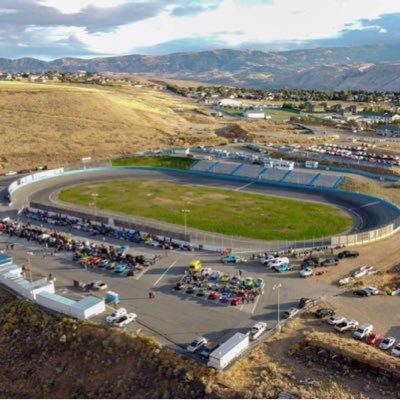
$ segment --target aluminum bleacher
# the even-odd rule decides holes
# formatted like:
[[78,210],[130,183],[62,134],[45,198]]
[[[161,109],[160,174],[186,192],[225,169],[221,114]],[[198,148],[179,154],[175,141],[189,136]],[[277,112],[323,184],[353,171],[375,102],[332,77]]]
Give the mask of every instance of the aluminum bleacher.
[[280,169],[269,168],[261,175],[261,179],[265,181],[275,181],[279,182],[288,172],[288,170],[284,170]]
[[317,173],[313,172],[293,171],[285,177],[282,181],[282,182],[287,183],[292,183],[304,185],[310,185],[317,175]]
[[240,164],[236,163],[228,162],[216,162],[214,166],[213,165],[209,171],[210,172],[220,174],[228,175],[238,168]]
[[328,188],[335,188],[340,183],[343,178],[342,176],[334,175],[320,174],[320,176],[313,182],[313,186],[323,187]]
[[257,179],[262,171],[265,169],[263,166],[254,165],[242,164],[242,166],[236,171],[234,171],[233,176],[246,177],[254,179]]
[[200,160],[191,167],[191,170],[196,171],[207,171],[213,164],[217,164],[216,163],[215,161],[204,160]]

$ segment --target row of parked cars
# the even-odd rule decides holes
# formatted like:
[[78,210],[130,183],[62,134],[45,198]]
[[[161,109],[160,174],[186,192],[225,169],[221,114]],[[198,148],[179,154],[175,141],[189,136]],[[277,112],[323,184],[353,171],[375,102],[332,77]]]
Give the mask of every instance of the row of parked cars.
[[137,319],[137,315],[134,313],[130,313],[124,308],[120,308],[116,310],[111,314],[106,317],[106,323],[107,323],[113,326],[120,327],[124,327],[126,326]]
[[347,318],[336,314],[334,309],[330,308],[321,308],[314,313],[317,318],[329,317],[326,322],[330,325],[333,326],[336,331],[340,332],[353,331],[352,335],[354,339],[360,340],[364,340],[367,344],[376,345],[382,350],[386,351],[390,350],[392,355],[400,358],[400,340],[396,345],[396,338],[389,336],[385,337],[374,330],[374,326],[370,323],[360,324],[356,320]]

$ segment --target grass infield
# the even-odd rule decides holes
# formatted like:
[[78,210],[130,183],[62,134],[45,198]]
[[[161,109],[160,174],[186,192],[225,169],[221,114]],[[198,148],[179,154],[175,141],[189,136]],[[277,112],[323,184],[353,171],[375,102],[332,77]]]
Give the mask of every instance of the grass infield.
[[[349,229],[352,221],[349,216],[337,208],[322,204],[225,190],[193,185],[176,184],[153,180],[135,180],[114,180],[76,186],[60,192],[59,198],[63,201],[86,206],[94,200],[92,194],[96,193],[96,206],[101,209],[110,210],[146,217],[175,224],[183,225],[185,217],[187,226],[211,232],[257,239],[272,240],[299,240],[323,237],[341,233]],[[181,212],[185,209],[190,212]]]

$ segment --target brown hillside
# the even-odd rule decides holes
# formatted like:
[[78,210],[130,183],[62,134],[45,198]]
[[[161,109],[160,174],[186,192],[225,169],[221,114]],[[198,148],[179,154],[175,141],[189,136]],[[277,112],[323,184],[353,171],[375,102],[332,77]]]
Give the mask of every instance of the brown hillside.
[[148,149],[187,144],[212,143],[216,140],[221,141],[213,132],[216,126],[216,119],[206,114],[199,114],[192,103],[162,91],[147,89],[100,87],[85,87],[62,85],[44,85],[21,83],[9,83],[1,82],[0,87],[0,136],[2,145],[0,149],[0,169],[14,169],[48,163],[58,165],[62,163],[78,161],[83,157],[90,156],[101,159]]

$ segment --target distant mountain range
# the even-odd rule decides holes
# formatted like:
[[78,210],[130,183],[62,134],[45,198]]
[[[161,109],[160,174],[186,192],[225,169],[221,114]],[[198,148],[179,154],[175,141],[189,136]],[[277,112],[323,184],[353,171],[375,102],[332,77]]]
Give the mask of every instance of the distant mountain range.
[[136,55],[87,59],[71,58],[63,58],[48,62],[30,58],[25,58],[14,60],[0,58],[0,71],[8,72],[56,70],[61,71],[73,71],[82,70],[102,72],[123,72],[177,79],[192,80],[229,85],[253,87],[292,87],[345,90],[350,89],[385,90],[400,90],[400,43],[352,47],[324,48],[278,52],[267,52],[248,50],[243,51],[226,49],[209,51],[177,53],[162,56]]

